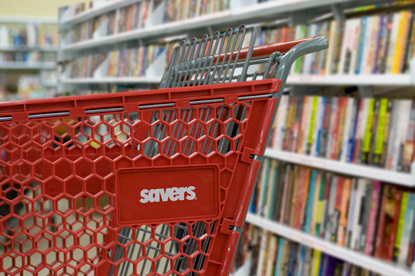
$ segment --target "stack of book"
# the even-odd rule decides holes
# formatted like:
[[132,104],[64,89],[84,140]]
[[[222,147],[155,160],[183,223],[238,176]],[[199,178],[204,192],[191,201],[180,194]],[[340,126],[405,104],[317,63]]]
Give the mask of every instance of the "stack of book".
[[381,13],[376,14],[374,9],[370,14],[367,10],[361,13],[354,13],[352,17],[343,22],[337,21],[322,21],[306,25],[300,25],[293,27],[265,27],[260,34],[261,44],[279,41],[287,41],[322,35],[328,37],[329,45],[328,49],[299,58],[292,67],[291,74],[323,74],[401,74],[409,72],[409,63],[415,56],[415,13],[412,6],[409,10],[404,9],[396,12],[396,6],[391,6],[390,11],[386,13],[384,7]]
[[243,235],[240,241],[235,261],[235,267],[237,268],[244,264],[248,259],[252,259],[249,275],[266,276],[274,276],[297,275],[305,276],[310,275],[325,275],[330,276],[353,275],[376,275],[370,274],[368,270],[356,266],[344,261],[303,245],[296,243],[257,227],[247,224],[244,229]]
[[367,164],[395,171],[410,172],[410,167],[414,157],[415,135],[415,102],[411,100],[402,100],[382,98],[381,99],[365,98],[359,100],[347,97],[293,96],[282,96],[275,125],[273,131],[272,148],[351,163]]
[[[100,71],[100,75],[106,77],[130,77],[145,76],[146,70],[154,61],[158,57],[165,52],[166,56],[165,66],[167,66],[173,50],[177,43],[169,43],[167,44],[159,44],[151,45],[135,48],[127,48],[120,50],[112,51],[108,53],[93,54],[77,58],[72,61],[72,68],[70,74],[70,78],[92,78],[97,68],[101,66]],[[160,68],[160,72],[164,72],[164,68]]]
[[367,179],[348,177],[267,159],[264,162],[258,185],[250,207],[250,211],[266,218],[330,241],[344,247],[383,259],[392,261],[409,266],[414,262],[415,236],[415,190],[409,190],[401,187]]
[[20,47],[29,46],[33,47],[58,45],[57,28],[57,24],[45,24],[29,22],[24,24],[2,24],[0,27],[0,47]]

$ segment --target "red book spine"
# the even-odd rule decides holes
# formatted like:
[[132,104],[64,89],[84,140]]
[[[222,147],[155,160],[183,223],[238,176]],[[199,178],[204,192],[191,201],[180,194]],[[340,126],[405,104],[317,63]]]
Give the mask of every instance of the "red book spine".
[[330,159],[335,160],[337,156],[337,145],[339,137],[339,128],[341,116],[341,114],[343,107],[344,103],[343,102],[344,98],[339,98],[337,103],[338,105],[338,107],[336,113],[336,123],[334,127],[333,134],[333,141],[332,146],[330,150]]
[[397,229],[399,221],[399,215],[402,196],[402,191],[399,190],[394,187],[393,186],[392,191],[392,192],[394,196],[393,205],[394,203],[393,208],[391,206],[390,221],[391,229],[389,234],[385,236],[385,243],[387,247],[387,259],[392,261],[393,257],[394,246],[396,235]]
[[390,187],[389,185],[385,185],[384,190],[382,196],[381,205],[379,215],[378,227],[377,231],[375,247],[375,257],[381,258],[385,249],[384,246],[384,242],[383,238],[385,225],[385,213],[387,198],[388,192],[389,194]]

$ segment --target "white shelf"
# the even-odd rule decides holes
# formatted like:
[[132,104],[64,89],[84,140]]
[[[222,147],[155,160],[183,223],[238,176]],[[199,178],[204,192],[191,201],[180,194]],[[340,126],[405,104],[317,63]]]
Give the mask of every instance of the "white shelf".
[[237,269],[231,276],[249,276],[251,265],[251,260],[249,259],[250,260],[246,260],[246,263]]
[[140,84],[140,83],[144,84],[148,83],[149,84],[159,84],[161,80],[161,77],[109,77],[107,78],[89,78],[67,79],[63,79],[62,78],[61,83],[66,84],[89,84],[110,83],[118,84],[123,83],[135,83]]
[[22,51],[34,51],[34,50],[46,52],[56,52],[58,51],[58,47],[56,46],[5,46],[0,46],[0,51],[13,51],[17,52]]
[[104,4],[95,8],[90,9],[80,13],[67,20],[62,20],[64,21],[60,22],[60,26],[64,28],[83,21],[90,19],[94,17],[110,11],[130,5],[137,2],[142,1],[140,0],[119,0],[115,2],[110,2],[106,4]]
[[0,16],[0,22],[5,23],[31,23],[29,22],[39,23],[54,24],[58,23],[56,17],[42,17],[24,16]]
[[[381,85],[394,85],[407,86],[411,85],[410,79],[410,75],[394,75],[354,76],[336,76],[338,75],[318,76],[307,75],[305,76],[288,76],[287,85],[360,85],[379,85],[381,79],[386,83]],[[67,79],[62,81],[65,83],[103,83],[101,82],[110,83],[145,83],[152,82],[157,83],[161,81],[161,77],[152,77],[150,82],[149,78],[141,77],[127,77],[125,78],[106,78],[94,79],[90,78],[86,79]],[[385,81],[387,78],[391,82]],[[398,80],[406,80],[401,82]],[[362,81],[358,81],[360,78]],[[354,77],[355,81],[352,80]]]
[[360,267],[362,267],[383,275],[404,276],[414,276],[410,269],[405,267],[401,267],[389,261],[379,259],[356,252],[346,248],[341,247],[335,244],[294,229],[289,227],[252,214],[248,214],[245,222],[247,222],[274,233],[290,240],[321,251],[327,254],[349,262]]
[[409,86],[415,84],[410,74],[377,74],[375,75],[290,75],[287,80],[287,85],[369,85],[402,86]]
[[56,65],[54,62],[2,62],[4,63],[0,63],[0,70],[4,69],[23,70],[35,70],[50,69],[54,69]]
[[306,166],[338,173],[378,180],[410,187],[415,187],[415,182],[413,176],[408,173],[396,172],[374,167],[363,165],[353,164],[337,161],[294,153],[267,148],[265,152],[265,157]]
[[95,39],[91,39],[61,47],[63,52],[77,50],[117,43],[135,39],[141,39],[147,37],[159,37],[165,35],[170,35],[173,33],[183,32],[189,30],[209,25],[210,22],[220,23],[225,21],[230,16],[231,12],[229,11],[218,12],[213,14],[201,16],[196,18],[158,25],[153,27],[134,30]]
[[[101,38],[87,40],[62,47],[62,51],[69,51],[78,50],[121,42],[136,39],[140,39],[148,37],[159,37],[165,35],[171,35],[177,33],[182,33],[189,30],[215,25],[222,25],[226,24],[230,25],[239,24],[248,20],[258,18],[259,15],[263,16],[272,16],[284,14],[295,11],[341,3],[347,3],[351,0],[286,0],[284,1],[273,1],[249,6],[233,10],[228,10],[198,17],[160,25],[116,34]],[[117,2],[105,8],[107,12],[112,7],[117,8]],[[74,18],[63,22],[63,24],[71,22],[77,18]],[[90,18],[87,15],[84,19]]]

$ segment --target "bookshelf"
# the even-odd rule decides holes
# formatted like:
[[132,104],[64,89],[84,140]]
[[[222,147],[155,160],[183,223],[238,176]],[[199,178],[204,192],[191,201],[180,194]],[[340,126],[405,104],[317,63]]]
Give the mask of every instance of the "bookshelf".
[[[153,37],[176,34],[185,31],[193,30],[202,28],[206,30],[207,26],[226,26],[233,25],[237,22],[256,22],[259,20],[284,16],[289,12],[302,11],[306,9],[320,8],[326,11],[331,11],[329,5],[340,4],[350,4],[348,0],[298,0],[274,1],[258,4],[254,1],[232,0],[230,9],[212,14],[165,24],[160,23],[159,26],[153,26],[100,38],[93,39],[68,45],[62,47],[62,51],[78,50],[83,49],[136,39],[143,39]],[[127,1],[119,1],[112,3],[104,4],[81,13],[71,18],[71,10],[69,9],[62,13],[60,23],[60,30],[68,29],[77,23],[90,19],[94,17],[140,1],[141,0],[129,0]]]
[[[271,19],[275,21],[285,21],[292,25],[296,25],[302,16],[307,19],[330,12],[338,22],[344,20],[343,9],[361,5],[361,1],[338,0],[300,0],[272,1],[258,4],[254,1],[248,0],[232,0],[229,9],[201,16],[163,24],[162,19],[154,21],[142,28],[109,35],[96,35],[92,38],[77,42],[71,42],[69,36],[62,39],[59,51],[59,61],[63,63],[80,56],[91,54],[98,50],[103,51],[110,51],[119,50],[125,47],[136,47],[168,37],[180,35],[187,37],[207,32],[211,33],[217,29],[225,27],[238,25],[242,22],[249,24],[260,24]],[[312,236],[284,225],[279,224],[252,214],[247,214],[247,222],[292,240],[317,249],[349,262],[382,274],[404,276],[415,275],[410,269],[397,266],[393,263],[365,255]],[[390,171],[378,168],[313,157],[279,150],[267,149],[265,153],[265,157],[342,174],[385,181],[390,183],[408,187],[415,187],[414,168],[412,174]],[[334,74],[324,75],[294,74],[290,75],[287,81],[287,85],[296,86],[383,86],[406,87],[415,86],[415,59],[412,59],[409,73],[387,74],[370,74],[354,75]],[[150,74],[138,77],[109,77],[69,78],[68,74],[70,70],[62,71],[59,82],[65,87],[74,88],[92,86],[99,84],[138,84],[157,85],[161,79],[160,73],[164,72],[163,61],[158,66],[152,70],[158,74]],[[116,10],[138,2],[140,0],[126,0],[109,3],[101,3],[88,10],[71,17],[71,10],[61,11],[58,29],[62,32],[66,32],[76,25],[96,17]],[[249,275],[249,262],[236,271],[233,276]],[[163,10],[159,9],[152,12],[149,16],[162,18]],[[379,0],[377,1],[365,1],[365,4],[392,2]]]
[[257,215],[251,214],[249,213],[246,218],[246,222],[267,230],[278,235],[307,246],[321,251],[330,255],[349,262],[358,266],[369,269],[374,272],[384,275],[405,276],[413,276],[415,273],[415,267],[412,269],[400,267],[384,260],[380,260],[349,249],[343,248],[325,240],[315,237],[281,224],[263,218]]
[[265,152],[265,157],[282,161],[328,171],[357,177],[362,177],[376,180],[380,179],[387,182],[409,187],[415,187],[415,178],[414,173],[408,174],[410,173],[397,172],[379,168],[363,165],[354,164],[321,158],[309,156],[301,154],[267,148]]
[[35,98],[46,97],[50,97],[54,95],[57,87],[56,64],[57,54],[59,49],[58,44],[58,36],[57,31],[58,23],[56,18],[46,17],[16,17],[0,16],[0,76],[10,82],[16,82],[18,89],[18,94],[17,98],[26,99],[33,96]]

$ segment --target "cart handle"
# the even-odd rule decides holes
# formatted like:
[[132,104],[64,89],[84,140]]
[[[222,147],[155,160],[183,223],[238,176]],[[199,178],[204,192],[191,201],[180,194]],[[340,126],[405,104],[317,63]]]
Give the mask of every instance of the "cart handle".
[[[285,53],[289,51],[296,46],[304,42],[307,42],[319,40],[323,37],[309,37],[311,38],[306,38],[298,40],[291,41],[285,42],[278,42],[261,45],[253,47],[251,58],[262,58],[269,57],[272,53],[276,52]],[[246,59],[249,52],[249,47],[244,47],[239,52],[239,57],[237,52],[233,53],[232,60],[238,59],[238,61],[242,61],[242,60]],[[223,53],[219,55],[219,62],[223,61],[223,57],[229,58],[229,53]],[[312,52],[318,51],[327,48],[327,42],[323,45],[317,49],[313,48]],[[218,60],[215,56],[214,61]]]
[[[271,55],[272,53],[276,52],[285,53],[287,52],[295,46],[303,42],[309,41],[314,39],[317,37],[309,37],[311,38],[306,38],[298,40],[291,41],[285,42],[279,42],[271,43],[257,46],[253,47],[252,58],[258,58],[267,57]],[[247,49],[249,47],[241,49],[241,50],[239,58],[243,58],[242,59],[246,58],[249,49]]]
[[317,36],[319,37],[310,38],[297,43],[284,54],[280,58],[278,68],[274,78],[281,80],[281,87],[282,89],[285,85],[291,65],[293,64],[296,59],[304,55],[312,53],[323,50],[328,48],[328,43],[327,39],[323,36]]

